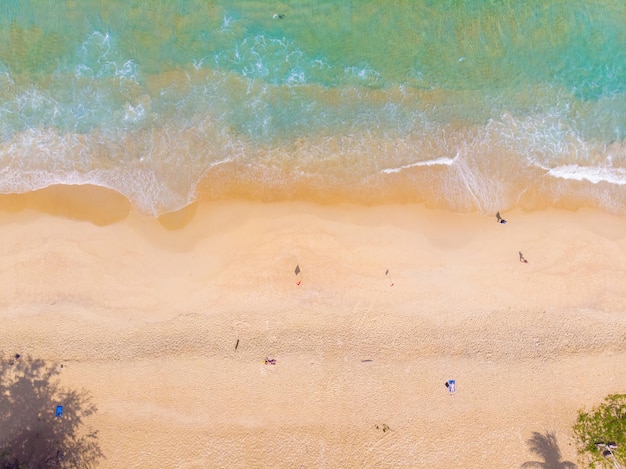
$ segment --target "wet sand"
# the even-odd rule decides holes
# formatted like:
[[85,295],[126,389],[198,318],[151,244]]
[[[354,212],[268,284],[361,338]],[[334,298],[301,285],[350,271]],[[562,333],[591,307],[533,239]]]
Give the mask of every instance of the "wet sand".
[[[508,223],[500,226],[493,217],[430,210],[415,205],[363,206],[233,201],[204,203],[156,220],[136,215],[124,201],[96,188],[64,191],[0,199],[3,244],[0,259],[0,353],[19,353],[63,364],[61,384],[88,391],[99,410],[87,423],[98,431],[98,441],[105,456],[99,467],[260,467],[518,467],[526,461],[542,461],[525,443],[536,432],[554,431],[564,460],[577,462],[570,431],[578,409],[596,404],[609,393],[625,391],[626,377],[626,219],[591,210],[568,211],[502,212]],[[450,396],[444,384],[449,378],[457,381],[456,393]],[[75,206],[75,191],[93,194]],[[263,365],[265,357],[276,358],[276,365]],[[518,262],[521,250],[529,264]]]

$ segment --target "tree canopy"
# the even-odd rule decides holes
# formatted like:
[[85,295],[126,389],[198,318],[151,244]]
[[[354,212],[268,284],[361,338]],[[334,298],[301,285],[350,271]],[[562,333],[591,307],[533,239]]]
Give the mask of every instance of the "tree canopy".
[[623,468],[626,463],[626,394],[613,394],[606,397],[602,403],[588,411],[580,410],[573,431],[574,436],[577,441],[578,451],[581,457],[591,468],[600,467],[613,468],[617,460]]

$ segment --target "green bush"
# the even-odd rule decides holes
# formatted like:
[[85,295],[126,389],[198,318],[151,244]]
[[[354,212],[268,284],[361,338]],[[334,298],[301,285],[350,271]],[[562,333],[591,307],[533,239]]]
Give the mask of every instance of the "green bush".
[[[626,461],[626,394],[613,394],[606,397],[600,405],[595,407],[589,412],[579,411],[577,421],[573,428],[573,433],[577,443],[577,448],[582,461],[592,468],[615,468],[615,459],[623,468]],[[606,444],[614,443],[618,446],[612,449],[613,456],[604,453],[608,451],[605,446],[598,445],[598,443]]]

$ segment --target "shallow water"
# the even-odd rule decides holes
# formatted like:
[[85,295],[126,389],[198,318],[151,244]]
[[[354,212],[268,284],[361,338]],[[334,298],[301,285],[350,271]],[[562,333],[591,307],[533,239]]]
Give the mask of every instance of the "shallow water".
[[266,200],[298,199],[368,203],[414,202],[461,211],[493,212],[514,207],[536,209],[551,205],[571,208],[589,206],[626,215],[626,6],[622,0],[488,1],[336,1],[307,0],[275,2],[186,0],[162,1],[94,1],[11,0],[0,3],[0,193],[23,193],[55,184],[93,184],[111,188],[126,196],[138,210],[151,215],[177,210],[199,198],[251,197]]

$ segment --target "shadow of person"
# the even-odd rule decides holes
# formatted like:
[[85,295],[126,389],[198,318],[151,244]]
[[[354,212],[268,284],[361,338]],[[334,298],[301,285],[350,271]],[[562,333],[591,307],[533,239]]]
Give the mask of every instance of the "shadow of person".
[[527,442],[530,451],[540,457],[544,461],[527,461],[520,466],[523,468],[559,469],[576,469],[577,465],[573,462],[561,460],[562,456],[557,443],[556,437],[554,432],[546,431],[544,435],[538,432],[533,432],[532,437]]
[[[0,356],[0,467],[75,468],[93,468],[103,456],[97,441],[97,432],[88,427],[84,428],[84,420],[96,412],[96,408],[85,391],[79,391],[62,388],[58,382],[59,367],[39,359],[23,357],[17,360],[6,360]],[[62,416],[56,417],[57,405],[63,405]]]

